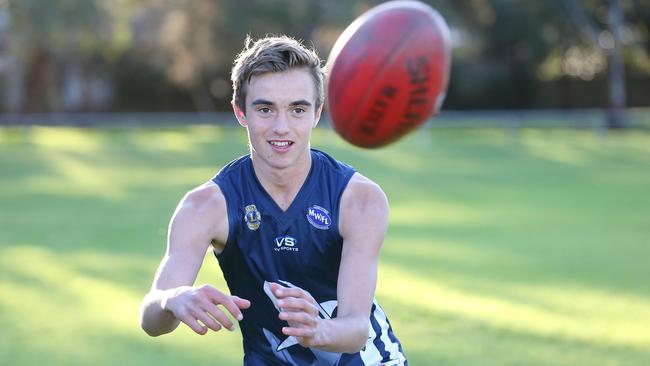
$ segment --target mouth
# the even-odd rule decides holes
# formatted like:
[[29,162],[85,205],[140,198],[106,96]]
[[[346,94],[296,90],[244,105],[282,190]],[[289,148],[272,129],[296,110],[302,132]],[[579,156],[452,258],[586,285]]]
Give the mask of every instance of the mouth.
[[282,152],[288,150],[294,143],[293,141],[285,140],[269,140],[268,142],[274,150]]

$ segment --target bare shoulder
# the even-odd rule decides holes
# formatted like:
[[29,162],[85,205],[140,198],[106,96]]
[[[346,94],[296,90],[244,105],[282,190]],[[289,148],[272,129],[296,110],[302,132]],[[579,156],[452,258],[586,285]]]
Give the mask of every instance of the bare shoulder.
[[350,180],[342,196],[341,203],[343,205],[350,208],[356,207],[362,209],[367,206],[385,206],[386,210],[388,207],[387,197],[379,185],[373,181],[359,173],[355,173]]
[[219,186],[211,181],[209,181],[187,192],[181,201],[180,206],[196,214],[206,214],[215,211],[219,211],[226,207],[225,198]]
[[227,238],[228,232],[228,228],[227,211],[225,198],[219,186],[211,181],[209,181],[187,192],[178,205],[174,213],[170,227],[170,232],[177,231],[185,234],[190,228],[195,235],[201,236],[202,241],[206,240],[217,247],[224,244]]
[[387,226],[389,206],[387,198],[384,192],[379,185],[368,178],[359,173],[355,173],[349,182],[341,198],[340,214],[341,221],[340,228],[342,235],[355,228],[362,229],[368,225],[381,229]]

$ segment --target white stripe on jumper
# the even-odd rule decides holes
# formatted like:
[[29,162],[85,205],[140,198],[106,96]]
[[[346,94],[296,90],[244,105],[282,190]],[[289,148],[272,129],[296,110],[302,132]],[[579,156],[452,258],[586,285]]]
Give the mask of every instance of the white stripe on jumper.
[[389,325],[385,314],[382,308],[376,303],[376,309],[373,315],[379,324],[382,330],[381,339],[385,346],[386,351],[390,353],[390,360],[397,360],[399,359],[402,364],[405,360],[404,355],[399,351],[399,347],[397,343],[393,343],[389,337],[388,334]]
[[[369,318],[369,337],[365,346],[364,350],[360,351],[360,356],[364,364],[368,366],[377,365],[381,362],[382,358],[380,353],[376,346],[375,347],[374,341],[377,335],[372,325],[372,323]],[[373,300],[373,303],[377,310],[377,305],[376,300]]]

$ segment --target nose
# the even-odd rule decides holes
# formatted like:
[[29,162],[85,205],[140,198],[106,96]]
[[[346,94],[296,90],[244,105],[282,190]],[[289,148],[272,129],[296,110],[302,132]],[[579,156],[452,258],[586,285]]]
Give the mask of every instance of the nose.
[[289,133],[289,121],[288,116],[284,113],[278,113],[276,118],[275,118],[272,130],[275,135],[281,136],[285,135]]

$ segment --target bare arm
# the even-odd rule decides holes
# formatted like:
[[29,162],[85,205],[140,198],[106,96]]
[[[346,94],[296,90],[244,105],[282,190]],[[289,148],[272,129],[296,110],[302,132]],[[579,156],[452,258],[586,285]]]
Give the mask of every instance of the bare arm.
[[224,244],[228,234],[228,226],[225,200],[218,186],[209,182],[187,194],[180,202],[171,220],[169,227],[167,250],[157,270],[151,290],[143,299],[141,309],[141,326],[150,336],[156,336],[173,331],[182,321],[199,334],[205,334],[208,328],[217,331],[223,327],[234,330],[234,324],[217,305],[223,305],[232,316],[239,319],[241,315],[240,309],[250,306],[249,301],[225,294],[210,285],[192,287],[209,246],[214,242]]
[[359,174],[355,174],[342,196],[339,221],[339,227],[343,240],[342,258],[339,271],[337,296],[338,304],[337,317],[329,320],[322,320],[318,318],[317,304],[307,291],[295,288],[289,289],[274,285],[274,292],[279,299],[278,304],[281,308],[290,310],[280,312],[280,319],[289,321],[289,326],[283,329],[284,334],[295,336],[301,345],[319,348],[330,352],[352,353],[357,352],[366,344],[369,333],[369,320],[377,279],[377,264],[379,252],[386,234],[388,222],[388,201],[379,186]]

